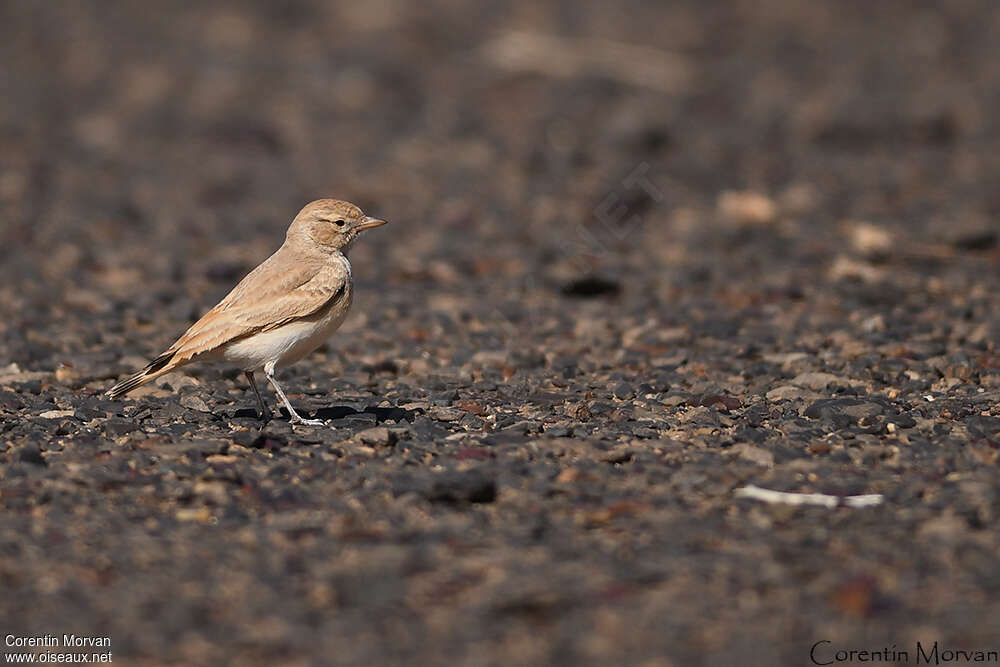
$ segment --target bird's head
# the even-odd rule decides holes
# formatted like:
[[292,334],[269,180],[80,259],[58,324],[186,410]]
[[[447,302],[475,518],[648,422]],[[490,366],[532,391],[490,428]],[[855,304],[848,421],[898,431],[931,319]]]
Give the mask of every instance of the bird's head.
[[307,204],[297,215],[288,229],[287,238],[291,240],[296,239],[308,239],[326,250],[345,250],[361,231],[383,225],[386,221],[365,215],[358,207],[348,202],[334,199],[320,199]]

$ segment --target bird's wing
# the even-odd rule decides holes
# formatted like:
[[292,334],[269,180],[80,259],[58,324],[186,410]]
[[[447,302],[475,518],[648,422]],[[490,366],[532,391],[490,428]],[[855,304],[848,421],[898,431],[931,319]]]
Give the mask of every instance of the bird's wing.
[[307,317],[325,309],[327,305],[342,299],[349,287],[347,274],[328,263],[316,261],[283,262],[279,251],[247,276],[217,305],[187,330],[165,353],[173,353],[169,364],[174,367],[227,343],[256,333],[273,329],[295,320]]

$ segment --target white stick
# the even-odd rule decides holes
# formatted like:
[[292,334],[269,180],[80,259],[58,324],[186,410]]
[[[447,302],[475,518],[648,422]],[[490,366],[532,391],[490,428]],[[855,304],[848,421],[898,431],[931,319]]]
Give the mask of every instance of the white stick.
[[754,485],[749,485],[735,490],[734,494],[740,498],[747,498],[773,504],[784,504],[797,506],[804,505],[812,505],[833,508],[844,506],[852,508],[860,508],[881,505],[885,498],[880,494],[873,494],[849,496],[839,496],[816,493],[798,493],[777,491],[761,488]]

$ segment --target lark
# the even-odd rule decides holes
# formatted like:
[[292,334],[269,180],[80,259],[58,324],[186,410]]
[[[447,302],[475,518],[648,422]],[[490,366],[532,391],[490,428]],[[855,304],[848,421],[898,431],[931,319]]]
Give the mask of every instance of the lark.
[[193,362],[219,361],[240,367],[257,397],[263,420],[270,420],[271,414],[258,389],[254,373],[261,370],[287,409],[293,424],[324,425],[323,420],[302,418],[295,410],[275,378],[276,370],[300,360],[321,345],[344,321],[353,300],[353,280],[351,266],[345,254],[360,232],[385,224],[384,220],[366,216],[356,205],[333,199],[321,199],[307,204],[293,220],[279,249],[249,274],[221,301],[193,325],[171,346],[143,369],[112,387],[107,393],[112,398],[118,398],[158,377]]

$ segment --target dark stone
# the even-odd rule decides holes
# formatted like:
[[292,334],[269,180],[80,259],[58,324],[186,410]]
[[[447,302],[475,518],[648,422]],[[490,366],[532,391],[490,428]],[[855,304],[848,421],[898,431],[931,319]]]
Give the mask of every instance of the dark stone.
[[111,419],[102,424],[102,429],[105,435],[112,440],[126,435],[139,429],[139,425],[133,422],[129,421],[115,419]]
[[436,405],[449,406],[456,400],[458,400],[460,395],[458,391],[454,389],[450,389],[442,392],[438,392],[430,397],[430,402]]
[[615,397],[622,400],[632,398],[635,393],[631,385],[624,383],[618,383],[613,388],[612,392]]
[[736,431],[734,435],[735,442],[749,442],[760,443],[766,440],[770,433],[765,429],[750,427],[744,427]]
[[27,404],[17,393],[10,391],[0,390],[0,408],[11,411],[17,411],[27,406]]
[[25,382],[13,382],[12,384],[23,394],[39,395],[42,391],[42,385],[40,380],[33,380]]
[[621,290],[620,284],[614,280],[594,275],[572,281],[563,286],[561,291],[566,296],[580,298],[592,298],[602,296],[613,296],[619,294]]
[[287,446],[288,442],[285,436],[266,431],[249,431],[241,431],[233,434],[232,438],[235,443],[245,447],[256,449],[277,449]]
[[952,245],[957,249],[968,251],[982,251],[989,250],[997,246],[998,235],[996,230],[991,228],[981,228],[979,229],[964,230],[955,234],[951,240]]
[[390,447],[396,443],[398,439],[398,433],[383,426],[375,427],[360,431],[356,436],[363,444],[374,446],[383,446]]
[[86,406],[77,408],[74,412],[75,417],[83,421],[88,421],[107,417],[108,413],[105,411],[97,408],[87,407]]
[[591,415],[603,415],[612,412],[616,407],[610,403],[599,401],[593,401],[588,407],[589,411]]
[[700,402],[700,405],[706,407],[717,407],[715,408],[726,412],[742,407],[741,401],[737,398],[732,396],[712,394],[703,397]]
[[975,415],[963,419],[966,427],[970,434],[976,437],[985,438],[992,438],[998,433],[1000,433],[1000,418],[981,415]]
[[770,409],[765,403],[756,403],[745,410],[742,414],[748,425],[752,427],[760,427],[770,416]]
[[35,443],[27,443],[15,449],[15,456],[16,460],[23,462],[37,465],[46,466],[47,462],[42,453],[40,446]]
[[399,373],[399,368],[394,359],[385,359],[370,365],[364,366],[364,370],[369,373],[374,374],[384,373],[386,374],[395,375]]
[[805,416],[812,419],[822,419],[830,421],[838,428],[842,428],[857,423],[860,419],[884,414],[886,408],[878,403],[857,398],[835,398],[831,399],[821,399],[808,406],[804,412]]
[[424,494],[427,499],[434,502],[455,503],[467,502],[474,503],[489,503],[495,500],[497,493],[496,481],[490,476],[477,468],[464,471],[447,471],[436,475],[434,480],[429,489]]
[[184,445],[182,450],[184,454],[191,459],[195,459],[199,460],[213,454],[224,453],[228,444],[220,440],[197,440]]

